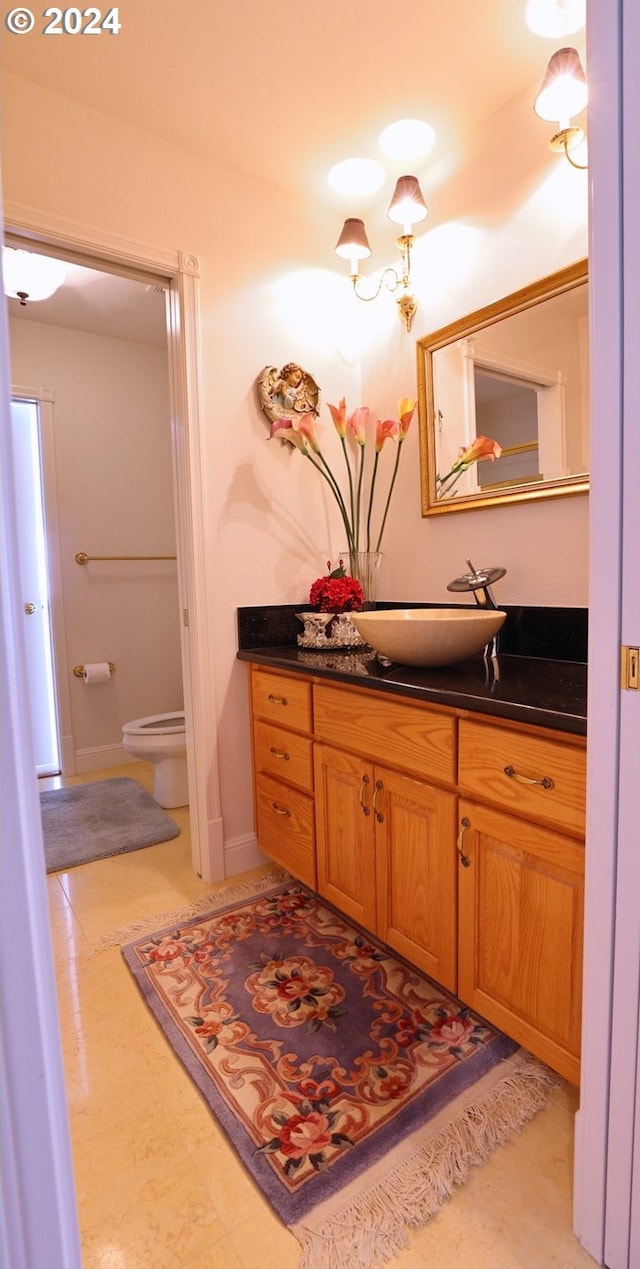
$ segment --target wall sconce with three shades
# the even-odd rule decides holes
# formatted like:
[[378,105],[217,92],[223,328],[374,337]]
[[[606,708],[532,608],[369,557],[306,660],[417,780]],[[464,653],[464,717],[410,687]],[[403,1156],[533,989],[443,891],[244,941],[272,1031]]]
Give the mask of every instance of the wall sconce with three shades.
[[382,271],[377,287],[371,294],[364,293],[359,285],[362,281],[359,271],[359,262],[372,256],[363,219],[351,217],[346,219],[335,249],[336,255],[350,262],[350,280],[357,298],[368,302],[378,297],[384,287],[391,293],[400,292],[396,300],[400,317],[409,332],[417,307],[417,300],[411,289],[411,251],[414,241],[413,226],[426,218],[428,211],[417,178],[411,174],[399,177],[387,214],[388,218],[394,223],[402,226],[402,233],[396,243],[400,251],[400,263],[397,267],[389,266]]

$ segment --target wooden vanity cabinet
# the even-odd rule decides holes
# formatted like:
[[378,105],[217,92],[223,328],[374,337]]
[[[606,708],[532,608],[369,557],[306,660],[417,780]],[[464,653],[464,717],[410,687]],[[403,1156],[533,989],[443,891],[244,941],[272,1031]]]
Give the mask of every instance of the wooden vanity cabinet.
[[[456,989],[457,867],[455,845],[457,799],[455,794],[407,773],[407,766],[426,775],[430,770],[451,781],[455,767],[455,720],[449,715],[417,706],[316,684],[314,694],[316,830],[318,890],[327,899],[445,987]],[[405,768],[401,771],[371,759],[381,753]],[[340,738],[340,746],[323,742]]]
[[251,673],[252,725],[256,833],[261,851],[315,890],[317,884],[314,816],[312,740],[312,685],[303,678],[284,675],[253,666]]
[[345,913],[572,1082],[579,1082],[586,778],[586,742],[581,738],[361,689],[280,674],[252,666],[253,730],[257,833],[261,849]]
[[585,748],[582,742],[461,718],[459,726],[459,820],[458,997],[574,1083],[579,1083],[583,938],[585,773]]

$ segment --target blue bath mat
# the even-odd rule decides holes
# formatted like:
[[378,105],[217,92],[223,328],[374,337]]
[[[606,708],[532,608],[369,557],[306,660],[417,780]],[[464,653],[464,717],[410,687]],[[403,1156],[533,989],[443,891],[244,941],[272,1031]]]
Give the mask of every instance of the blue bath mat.
[[53,872],[138,849],[172,839],[181,833],[179,827],[135,779],[121,777],[42,792],[40,796],[46,865],[47,872]]

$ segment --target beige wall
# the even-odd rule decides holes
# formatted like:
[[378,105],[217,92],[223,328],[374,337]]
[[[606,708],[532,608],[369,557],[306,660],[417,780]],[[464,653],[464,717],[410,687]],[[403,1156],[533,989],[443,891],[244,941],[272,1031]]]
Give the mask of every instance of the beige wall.
[[[325,403],[346,395],[349,406],[365,401],[384,417],[395,412],[397,397],[416,393],[415,338],[586,254],[586,181],[565,163],[549,154],[527,96],[478,132],[444,169],[431,172],[423,183],[431,217],[414,254],[420,306],[411,337],[406,335],[387,296],[368,306],[355,301],[332,253],[340,219],[174,146],[8,75],[5,90],[4,199],[158,248],[193,252],[200,260],[204,453],[209,571],[206,579],[215,665],[225,839],[231,846],[252,833],[245,669],[235,661],[235,608],[243,604],[304,601],[309,585],[344,542],[337,515],[309,463],[265,440],[266,428],[255,404],[255,378],[264,365],[296,360],[315,376]],[[505,603],[584,605],[587,599],[587,498],[425,519],[420,517],[418,436],[415,426],[408,437],[384,546],[380,597],[442,601],[448,580],[460,572],[467,554],[481,565],[502,564],[509,569],[498,596]],[[385,220],[380,247],[371,231],[375,263],[381,266],[394,233]]]
[[[365,394],[374,401],[387,397],[386,406],[392,409],[396,384],[415,380],[415,340],[587,255],[587,176],[549,153],[531,104],[531,91],[525,91],[467,140],[463,149],[450,157],[449,168],[436,171],[432,188],[423,183],[430,214],[426,230],[414,248],[414,268],[419,304],[410,339],[403,335],[397,317],[390,313],[386,327],[372,332],[363,367]],[[587,605],[588,496],[495,509],[487,508],[420,519],[418,442],[414,436],[407,454],[384,547],[393,564],[382,567],[388,597],[447,601],[446,582],[464,570],[467,555],[478,565],[503,565],[508,571],[496,592],[501,603],[576,606]]]
[[[72,743],[77,771],[89,771],[123,761],[122,724],[135,718],[183,707],[176,563],[95,563],[80,567],[73,557],[81,550],[93,555],[175,554],[167,351],[159,348],[21,319],[10,322],[10,360],[13,385],[25,388],[45,387],[54,393],[52,437],[56,476],[58,538]],[[75,664],[113,660],[117,671],[108,684],[88,687],[71,673]]]

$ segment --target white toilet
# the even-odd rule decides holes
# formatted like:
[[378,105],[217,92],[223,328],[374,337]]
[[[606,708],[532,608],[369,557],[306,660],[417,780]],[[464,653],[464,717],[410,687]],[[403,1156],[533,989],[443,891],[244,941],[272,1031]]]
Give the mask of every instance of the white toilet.
[[155,765],[153,797],[165,809],[189,804],[188,792],[185,721],[184,711],[173,712],[136,719],[123,725],[123,747],[134,759],[151,762]]

